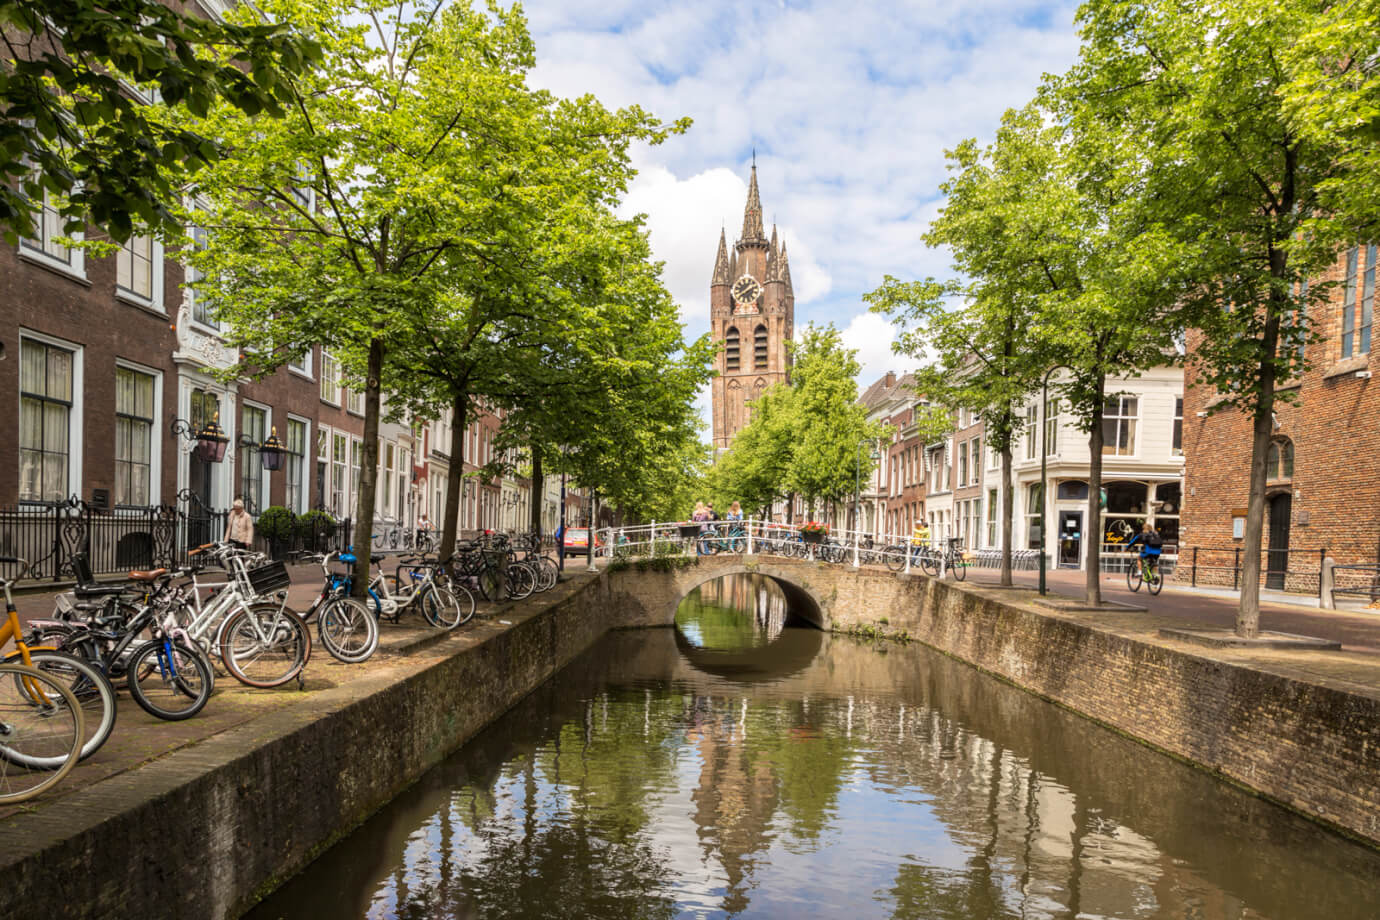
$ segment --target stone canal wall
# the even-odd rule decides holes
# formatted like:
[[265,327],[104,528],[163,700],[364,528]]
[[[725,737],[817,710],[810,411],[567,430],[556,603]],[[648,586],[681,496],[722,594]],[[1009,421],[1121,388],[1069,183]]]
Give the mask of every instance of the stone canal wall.
[[626,625],[669,625],[678,600],[695,585],[724,574],[750,572],[773,577],[791,596],[805,594],[813,600],[807,616],[828,629],[907,637],[918,641],[1366,842],[1380,847],[1380,663],[1369,657],[1337,652],[1212,650],[1158,637],[1160,625],[1184,626],[1183,621],[1162,621],[1142,611],[1055,609],[1036,605],[1034,591],[986,588],[882,571],[786,560],[750,561],[730,557],[668,572],[620,572],[609,577],[615,605]]
[[961,588],[946,582],[917,579],[918,585],[896,595],[897,606],[872,611],[866,619],[888,618],[891,626],[943,652],[1364,841],[1380,846],[1380,692],[1345,680],[1346,666],[1339,653],[1290,651],[1260,653],[1210,650],[1159,638],[1153,625],[1148,629],[1136,623],[1145,614],[1049,610],[1016,601],[1029,593]]
[[611,624],[594,579],[584,576],[557,588],[552,603],[503,613],[513,624],[483,623],[466,628],[471,634],[434,645],[381,674],[313,694],[315,706],[284,708],[153,762],[75,792],[29,814],[14,815],[0,827],[0,916],[36,918],[219,918],[239,916],[263,894],[292,875],[599,638]]

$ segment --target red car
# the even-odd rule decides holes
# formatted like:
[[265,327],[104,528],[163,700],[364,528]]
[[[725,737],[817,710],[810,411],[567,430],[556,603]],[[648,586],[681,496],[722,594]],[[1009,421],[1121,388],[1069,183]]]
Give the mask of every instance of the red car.
[[[563,537],[564,552],[566,556],[588,554],[590,537],[588,528],[567,528]],[[594,538],[595,554],[599,555],[603,549],[603,544],[596,531]]]

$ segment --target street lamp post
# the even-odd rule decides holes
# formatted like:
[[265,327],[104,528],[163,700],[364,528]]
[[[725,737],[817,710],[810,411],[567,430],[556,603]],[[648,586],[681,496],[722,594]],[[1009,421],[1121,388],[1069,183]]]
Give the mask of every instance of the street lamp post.
[[1038,593],[1043,596],[1047,593],[1047,565],[1046,550],[1049,545],[1048,532],[1049,503],[1047,485],[1048,396],[1049,379],[1056,370],[1073,370],[1064,365],[1056,365],[1048,370],[1044,376],[1042,387],[1042,402],[1039,412],[1041,427],[1041,450],[1040,537],[1042,546],[1039,551],[1039,572]]

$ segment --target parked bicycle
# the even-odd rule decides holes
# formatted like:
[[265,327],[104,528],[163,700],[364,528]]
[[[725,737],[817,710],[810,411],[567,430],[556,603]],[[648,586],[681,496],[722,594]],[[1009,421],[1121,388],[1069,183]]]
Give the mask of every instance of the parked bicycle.
[[697,541],[697,548],[700,555],[715,555],[721,553],[744,553],[747,548],[747,532],[743,523],[738,521],[710,523],[699,535]]

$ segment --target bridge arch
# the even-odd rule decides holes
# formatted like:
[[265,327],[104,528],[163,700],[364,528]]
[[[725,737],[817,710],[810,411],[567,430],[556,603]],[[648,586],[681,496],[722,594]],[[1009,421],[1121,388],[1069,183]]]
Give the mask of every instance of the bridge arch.
[[736,575],[759,575],[769,579],[780,588],[792,613],[817,628],[827,630],[831,628],[830,618],[824,605],[799,575],[767,563],[717,563],[682,570],[682,577],[677,579],[674,599],[665,613],[664,623],[674,623],[676,611],[683,600],[693,591],[702,585]]

